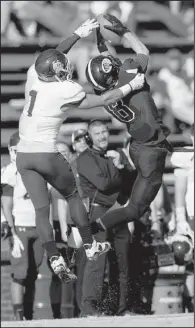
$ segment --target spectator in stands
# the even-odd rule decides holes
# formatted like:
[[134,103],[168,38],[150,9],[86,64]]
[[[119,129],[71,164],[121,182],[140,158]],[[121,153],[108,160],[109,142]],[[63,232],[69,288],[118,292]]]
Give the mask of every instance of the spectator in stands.
[[[118,197],[123,183],[123,173],[125,174],[126,170],[131,172],[132,168],[123,152],[107,151],[109,137],[109,133],[105,122],[98,119],[94,119],[89,124],[88,131],[92,147],[84,151],[77,159],[77,167],[80,180],[80,184],[85,197],[89,198],[89,221],[95,220],[109,209],[114,204]],[[107,255],[105,254],[98,258],[96,262],[87,261],[84,271],[81,307],[82,305],[81,316],[97,315],[102,313],[101,303],[103,296],[104,275],[106,266]],[[128,310],[127,306],[128,292],[127,288],[128,282],[128,249],[130,236],[127,224],[123,224],[120,228],[113,229],[109,234],[116,252],[119,275],[118,280],[120,293],[118,307],[115,302],[115,314],[122,315]],[[102,232],[95,235],[100,240],[106,240],[107,232]],[[107,307],[111,307],[111,299],[108,299]],[[107,308],[106,310],[111,310]]]
[[[24,305],[31,305],[29,304],[24,304],[25,287],[27,286],[27,280],[30,281],[31,289],[34,284],[37,277],[38,269],[42,262],[44,252],[39,238],[37,234],[35,222],[35,213],[33,205],[27,193],[20,176],[17,171],[15,162],[17,149],[17,145],[19,141],[19,135],[17,131],[11,138],[9,144],[9,150],[11,162],[5,169],[1,177],[2,191],[1,199],[4,215],[11,229],[12,235],[11,264],[12,277],[11,290],[12,301],[15,319],[18,320],[23,320],[25,315],[24,310]],[[26,313],[26,319],[32,319],[32,313]],[[32,305],[30,310],[32,311]]]
[[2,1],[1,4],[1,37],[5,37],[6,38],[8,28],[10,23],[11,15],[12,5],[12,1]]
[[170,109],[176,118],[182,122],[192,125],[194,121],[194,109],[193,111],[194,103],[194,98],[193,93],[191,87],[187,83],[185,78],[187,74],[184,74],[184,70],[182,69],[183,65],[181,53],[177,49],[172,49],[166,54],[167,58],[167,66],[163,68],[159,71],[158,78],[165,84],[169,99],[170,105]]

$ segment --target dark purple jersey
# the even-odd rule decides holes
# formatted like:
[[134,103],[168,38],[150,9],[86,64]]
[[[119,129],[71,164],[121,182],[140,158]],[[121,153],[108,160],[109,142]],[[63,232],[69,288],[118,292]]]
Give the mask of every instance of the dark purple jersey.
[[[168,128],[164,126],[161,119],[157,108],[155,104],[150,91],[150,87],[146,80],[142,89],[134,91],[135,92],[129,94],[122,99],[115,103],[105,107],[105,109],[117,119],[121,122],[126,124],[128,131],[132,137],[134,139],[141,143],[154,144],[158,143],[164,140],[169,134]],[[139,54],[134,59],[128,58],[123,64],[120,69],[119,75],[119,79],[116,88],[119,88],[133,79],[137,73],[145,73],[147,69],[148,59],[147,55]]]

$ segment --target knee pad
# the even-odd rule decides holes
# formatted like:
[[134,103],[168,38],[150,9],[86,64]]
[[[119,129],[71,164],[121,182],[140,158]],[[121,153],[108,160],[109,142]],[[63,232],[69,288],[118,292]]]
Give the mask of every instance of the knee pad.
[[21,278],[17,278],[13,276],[13,282],[14,282],[22,286],[25,286],[25,280],[27,279]]

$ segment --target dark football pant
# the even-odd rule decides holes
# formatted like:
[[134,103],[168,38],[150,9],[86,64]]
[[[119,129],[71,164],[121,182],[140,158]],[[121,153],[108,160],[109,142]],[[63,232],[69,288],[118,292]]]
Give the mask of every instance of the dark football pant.
[[74,223],[80,228],[88,224],[88,215],[77,191],[75,179],[70,166],[63,156],[59,153],[24,153],[18,152],[16,161],[17,167],[25,187],[35,208],[36,216],[36,227],[42,243],[44,244],[54,240],[52,227],[49,221],[50,202],[47,187],[47,182],[55,188],[69,203],[71,217]]
[[[152,146],[148,146],[143,144],[137,144],[134,140],[130,147],[130,155],[136,167],[138,174],[133,187],[128,205],[121,209],[117,209],[108,213],[101,217],[101,222],[104,228],[108,229],[113,227],[122,222],[129,222],[139,220],[142,216],[148,209],[151,203],[156,196],[162,183],[162,179],[164,171],[165,165],[166,156],[168,151],[166,147],[167,141],[164,141],[157,145]],[[96,227],[92,225],[92,231],[96,232]]]

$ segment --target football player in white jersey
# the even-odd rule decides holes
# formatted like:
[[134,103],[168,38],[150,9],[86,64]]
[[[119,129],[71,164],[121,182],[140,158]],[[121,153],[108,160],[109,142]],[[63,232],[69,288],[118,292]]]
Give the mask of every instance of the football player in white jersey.
[[58,151],[56,145],[56,141],[60,127],[71,111],[75,108],[80,109],[87,109],[99,106],[104,106],[115,102],[134,90],[141,88],[144,82],[144,78],[143,74],[138,74],[134,80],[117,89],[107,92],[100,96],[93,94],[86,94],[81,86],[71,80],[71,69],[69,61],[65,54],[78,39],[90,35],[93,29],[97,28],[99,24],[93,19],[86,22],[74,32],[73,36],[64,41],[55,49],[49,49],[40,53],[34,64],[29,68],[25,92],[25,105],[20,119],[19,126],[20,141],[18,146],[17,161],[16,159],[17,168],[21,175],[23,182],[35,208],[37,230],[43,245],[47,252],[51,266],[55,273],[63,280],[67,278],[67,266],[63,259],[60,255],[54,242],[52,226],[49,222],[49,199],[46,186],[47,182],[60,192],[67,200],[70,206],[71,218],[77,226],[83,242],[87,257],[92,260],[98,255],[100,255],[108,250],[110,246],[108,242],[102,243],[96,242],[92,235],[91,228],[88,222],[88,216],[84,206],[78,194],[74,177],[70,167],[64,158]]
[[189,152],[182,153],[180,152],[174,152],[171,157],[171,162],[175,168],[174,170],[175,184],[175,195],[176,217],[177,229],[182,233],[186,233],[186,234],[190,232],[190,230],[194,230],[194,124],[191,128],[191,134],[192,146],[185,147]]
[[[24,316],[24,296],[27,277],[32,285],[35,283],[38,268],[41,264],[43,259],[43,248],[36,230],[35,219],[35,210],[21,179],[20,175],[17,171],[15,160],[16,156],[17,145],[19,141],[19,132],[12,134],[9,145],[9,150],[11,162],[1,173],[1,182],[2,186],[1,203],[5,219],[12,233],[11,250],[11,258],[10,256],[12,278],[11,285],[11,296],[15,320],[23,320]],[[31,319],[32,312],[30,315],[27,319]]]
[[[185,235],[190,236],[192,240],[194,246],[194,123],[191,128],[191,134],[192,146],[185,147],[190,151],[185,153],[177,152],[173,153],[171,158],[171,162],[175,168],[174,170],[175,198],[176,229],[181,235]],[[185,307],[187,308],[189,312],[194,312],[194,267],[193,262],[187,266],[187,272],[186,279],[184,287],[184,295],[183,293]]]

